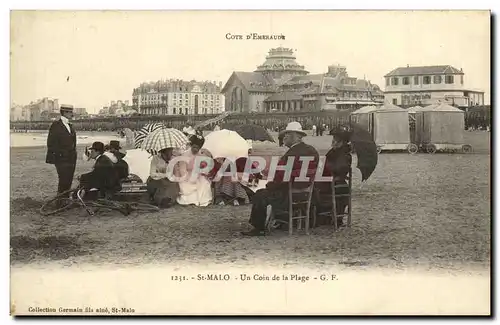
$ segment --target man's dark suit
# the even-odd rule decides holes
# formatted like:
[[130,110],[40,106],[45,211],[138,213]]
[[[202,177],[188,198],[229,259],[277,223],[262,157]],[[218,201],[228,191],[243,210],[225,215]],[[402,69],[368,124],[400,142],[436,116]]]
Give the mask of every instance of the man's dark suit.
[[[259,230],[264,230],[265,226],[266,211],[267,205],[271,204],[274,207],[286,207],[288,203],[288,182],[284,181],[284,176],[285,172],[277,170],[274,179],[267,183],[266,189],[262,189],[256,192],[252,201],[252,208],[249,223],[255,228]],[[291,180],[300,176],[300,172],[302,167],[302,161],[299,160],[299,157],[314,157],[314,160],[309,162],[308,170],[315,173],[319,159],[319,154],[315,148],[300,141],[299,143],[291,147],[279,160],[278,165],[286,165],[289,157],[294,157],[294,163],[291,172]],[[303,188],[309,185],[307,182],[298,182],[291,185],[295,188]],[[307,173],[308,177],[312,176],[311,173]]]
[[119,183],[118,177],[112,161],[105,155],[101,155],[95,162],[93,170],[88,173],[80,175],[80,186],[84,188],[85,190],[89,190],[93,188],[97,188],[101,197],[105,196],[116,190],[116,187]]
[[71,188],[75,170],[77,157],[76,146],[76,132],[70,123],[70,128],[71,132],[69,132],[61,120],[59,120],[52,123],[50,127],[47,142],[47,148],[46,163],[55,165],[58,175],[59,182],[58,185],[58,193],[65,192]]

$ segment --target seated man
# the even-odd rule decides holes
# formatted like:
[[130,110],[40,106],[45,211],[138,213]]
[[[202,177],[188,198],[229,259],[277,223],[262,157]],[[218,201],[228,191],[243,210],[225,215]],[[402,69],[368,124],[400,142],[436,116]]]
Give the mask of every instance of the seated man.
[[109,151],[105,153],[110,155],[107,156],[113,163],[118,176],[119,180],[123,180],[127,178],[129,174],[129,167],[126,161],[123,160],[126,154],[120,152],[121,147],[120,142],[115,140],[111,140],[109,144]]
[[[106,198],[115,193],[119,184],[119,180],[112,161],[104,154],[104,144],[101,142],[94,142],[89,150],[89,157],[96,160],[92,171],[81,175],[79,179],[80,181],[80,188],[86,190],[84,196],[91,199],[99,197]],[[96,194],[91,194],[88,192],[92,189],[96,189],[98,190]]]
[[[252,201],[252,208],[249,222],[255,228],[248,232],[243,232],[244,235],[253,236],[260,236],[265,235],[267,206],[272,205],[274,207],[286,208],[288,199],[288,183],[284,178],[284,171],[277,170],[274,178],[268,182],[265,189],[258,190],[254,195]],[[286,165],[289,157],[293,157],[293,165],[291,173],[291,182],[300,175],[302,167],[302,162],[299,157],[314,157],[313,161],[309,162],[308,170],[313,170],[315,172],[319,159],[319,154],[315,148],[301,141],[306,134],[298,122],[291,122],[283,132],[283,142],[289,149],[284,156],[280,158],[278,165],[282,166]],[[297,182],[293,184],[294,188],[304,188],[310,185],[306,182]],[[310,172],[306,176],[311,177]]]

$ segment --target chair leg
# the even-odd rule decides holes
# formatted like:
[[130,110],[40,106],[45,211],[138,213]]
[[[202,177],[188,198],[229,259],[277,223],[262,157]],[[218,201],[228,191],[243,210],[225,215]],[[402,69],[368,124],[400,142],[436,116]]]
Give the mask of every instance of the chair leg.
[[317,211],[317,207],[315,206],[313,206],[312,211],[313,215],[312,218],[313,216],[312,228],[315,228],[316,226]]
[[347,208],[347,227],[351,227],[351,220],[352,222],[351,213],[351,200],[349,196],[349,202]]
[[309,235],[310,219],[310,209],[307,209],[306,213],[305,226],[305,231],[306,235]]

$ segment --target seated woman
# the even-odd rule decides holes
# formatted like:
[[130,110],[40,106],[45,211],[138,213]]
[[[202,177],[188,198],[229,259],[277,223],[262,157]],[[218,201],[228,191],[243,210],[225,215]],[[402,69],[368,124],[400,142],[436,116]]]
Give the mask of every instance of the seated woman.
[[[352,162],[351,148],[349,141],[348,134],[340,130],[332,130],[329,134],[333,135],[332,143],[332,147],[326,155],[326,162],[323,174],[324,177],[330,177],[333,175],[334,179],[333,180],[335,185],[346,185],[348,176]],[[331,195],[332,191],[331,182],[317,182],[315,186],[320,195]],[[349,201],[349,197],[338,197],[336,200],[336,214],[344,214]],[[349,187],[341,187],[336,189],[336,195],[349,194]],[[317,225],[330,224],[330,218],[318,218]],[[319,212],[331,209],[331,204],[329,205],[320,205],[318,208]],[[343,224],[343,217],[338,217],[337,221],[339,226]]]
[[[238,181],[233,181],[232,176],[223,176],[214,184],[215,196],[215,204],[223,205],[230,204],[237,205],[250,203],[253,192]],[[225,162],[225,158],[219,158],[213,161],[215,165],[209,175],[211,179],[215,178],[220,169]],[[237,172],[240,178],[245,171],[245,167],[248,159],[243,157],[237,159],[235,163]],[[261,179],[262,175],[259,173],[249,175],[249,182],[253,182],[255,180]],[[226,172],[230,172],[230,167],[228,164]],[[252,168],[256,168],[256,163],[253,163]]]
[[208,206],[212,201],[212,192],[211,183],[206,175],[198,174],[194,164],[198,156],[206,156],[211,157],[210,153],[204,150],[200,150],[204,143],[204,138],[199,135],[191,135],[189,139],[190,141],[190,147],[187,151],[183,153],[183,156],[188,157],[189,163],[179,162],[180,170],[179,172],[185,180],[179,182],[180,194],[177,200],[178,203],[182,205]]
[[[147,190],[151,200],[158,206],[162,208],[167,208],[175,204],[180,192],[179,185],[177,182],[170,181],[167,176],[167,166],[173,156],[173,148],[166,148],[162,150],[161,149],[158,155],[153,156],[150,169],[150,175],[147,181]],[[174,174],[178,174],[178,173],[174,167]]]

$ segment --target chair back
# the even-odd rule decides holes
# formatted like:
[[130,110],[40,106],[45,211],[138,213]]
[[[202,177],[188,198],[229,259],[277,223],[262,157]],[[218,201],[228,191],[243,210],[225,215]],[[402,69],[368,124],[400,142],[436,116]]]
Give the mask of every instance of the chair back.
[[288,199],[289,211],[292,211],[293,205],[296,204],[307,204],[307,208],[309,211],[312,200],[312,197],[314,192],[314,188],[316,171],[317,170],[309,169],[307,173],[309,179],[307,182],[309,186],[302,188],[293,188],[293,181],[290,181],[288,185]]

